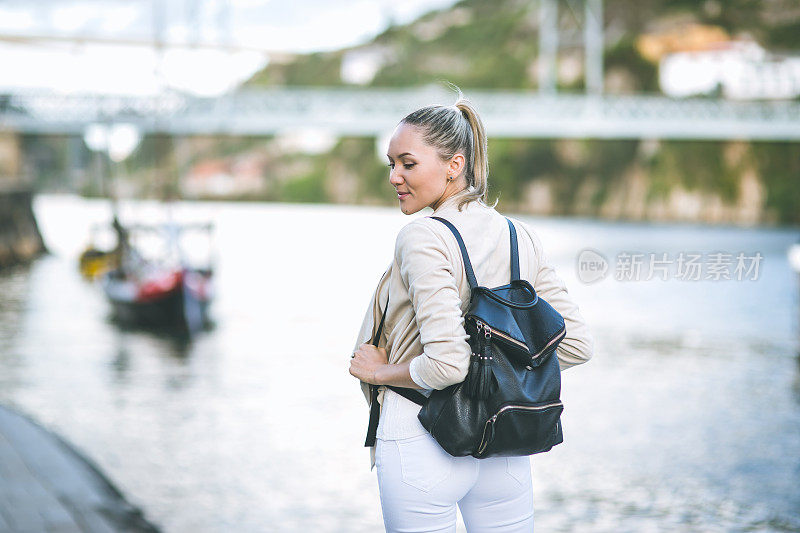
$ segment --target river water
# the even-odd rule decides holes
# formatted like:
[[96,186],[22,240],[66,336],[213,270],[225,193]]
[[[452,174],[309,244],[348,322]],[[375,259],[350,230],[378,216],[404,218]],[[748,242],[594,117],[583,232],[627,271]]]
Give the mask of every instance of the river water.
[[[178,203],[173,214],[180,221],[212,220],[216,224],[217,296],[212,312],[217,326],[191,341],[117,327],[109,318],[109,308],[98,286],[80,279],[76,261],[93,223],[109,219],[109,206],[103,201],[53,195],[37,197],[34,208],[51,255],[0,275],[0,402],[16,407],[68,439],[94,460],[145,515],[168,532],[276,531],[371,532],[383,530],[377,484],[363,443],[369,411],[357,382],[348,373],[350,351],[376,282],[391,260],[396,232],[410,220],[395,208],[245,203]],[[798,283],[786,260],[786,249],[798,236],[792,230],[602,222],[593,220],[521,217],[539,233],[548,254],[590,326],[596,342],[594,359],[563,373],[564,444],[532,458],[537,531],[800,531],[800,370],[798,366]],[[673,260],[681,252],[762,254],[758,274],[740,280],[616,279],[619,253],[665,253]],[[606,278],[591,284],[578,279],[577,252],[588,247],[606,256],[611,268]],[[123,204],[122,221],[151,222],[163,217],[163,207],[146,201]]]

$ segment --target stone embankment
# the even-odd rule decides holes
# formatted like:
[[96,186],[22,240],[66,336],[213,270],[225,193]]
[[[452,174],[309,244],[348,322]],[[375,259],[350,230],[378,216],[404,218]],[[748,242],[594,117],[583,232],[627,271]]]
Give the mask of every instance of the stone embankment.
[[94,463],[66,441],[11,406],[0,404],[0,531],[12,533],[159,533],[161,529],[147,519],[140,508],[130,503]]
[[24,187],[0,185],[0,269],[14,265],[27,262],[47,252],[35,218],[32,206],[33,194],[31,190]]

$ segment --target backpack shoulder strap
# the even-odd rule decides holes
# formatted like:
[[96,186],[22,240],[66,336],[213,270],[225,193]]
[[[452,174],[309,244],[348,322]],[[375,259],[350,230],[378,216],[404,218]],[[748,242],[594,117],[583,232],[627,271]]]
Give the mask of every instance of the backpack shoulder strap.
[[511,257],[510,261],[511,269],[511,281],[518,280],[520,279],[520,270],[519,257],[517,233],[514,225],[508,217],[505,217],[508,223],[510,232],[510,243]]
[[372,344],[377,347],[380,340],[380,338],[384,324],[389,302],[388,298],[387,296],[387,301],[385,305],[381,319],[378,327],[375,333],[371,343]]
[[[451,231],[454,235],[459,245],[464,263],[466,273],[471,289],[474,289],[478,284],[463,240],[459,232],[451,222],[443,218],[435,216],[429,217],[438,220],[445,224]],[[508,217],[505,217],[509,226],[510,240],[510,254],[511,276],[511,281],[520,280],[520,269],[517,232],[514,225]]]

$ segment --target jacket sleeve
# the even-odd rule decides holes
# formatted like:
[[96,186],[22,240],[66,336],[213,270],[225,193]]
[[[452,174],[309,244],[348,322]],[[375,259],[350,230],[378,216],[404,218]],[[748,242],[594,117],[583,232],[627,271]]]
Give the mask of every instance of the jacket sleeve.
[[419,221],[413,221],[401,229],[396,240],[395,257],[402,280],[408,291],[413,307],[424,353],[411,360],[415,373],[426,385],[435,389],[441,389],[464,380],[468,371],[471,353],[461,309],[461,301],[452,267],[447,255],[445,244],[432,229]]
[[568,291],[565,283],[556,273],[544,252],[541,241],[536,233],[526,223],[520,223],[532,241],[534,252],[536,257],[537,273],[533,284],[537,294],[541,297],[563,316],[566,327],[566,336],[559,344],[556,353],[561,371],[586,362],[593,356],[594,344],[593,338],[577,304],[573,300]]

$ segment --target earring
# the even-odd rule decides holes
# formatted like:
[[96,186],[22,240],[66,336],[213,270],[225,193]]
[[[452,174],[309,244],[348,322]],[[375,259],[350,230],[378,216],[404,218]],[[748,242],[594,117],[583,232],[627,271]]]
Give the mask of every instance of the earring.
[[447,177],[448,181],[452,181],[454,177],[453,176],[449,176]]

